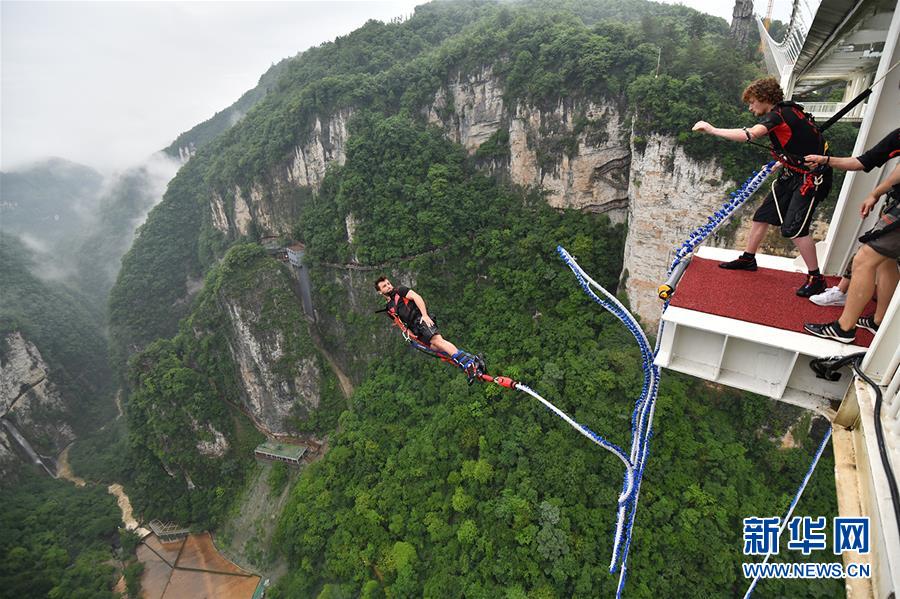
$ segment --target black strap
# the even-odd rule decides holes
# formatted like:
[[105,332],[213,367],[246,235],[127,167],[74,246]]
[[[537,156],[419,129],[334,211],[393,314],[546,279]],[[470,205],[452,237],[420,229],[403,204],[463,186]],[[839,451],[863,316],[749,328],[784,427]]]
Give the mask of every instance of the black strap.
[[842,109],[825,122],[819,129],[820,131],[824,131],[837,122],[846,114],[873,93],[871,87],[862,92],[852,100]]
[[858,241],[862,243],[867,243],[877,239],[886,234],[899,228],[900,228],[900,220],[896,220],[877,230],[871,230],[860,237],[859,237]]

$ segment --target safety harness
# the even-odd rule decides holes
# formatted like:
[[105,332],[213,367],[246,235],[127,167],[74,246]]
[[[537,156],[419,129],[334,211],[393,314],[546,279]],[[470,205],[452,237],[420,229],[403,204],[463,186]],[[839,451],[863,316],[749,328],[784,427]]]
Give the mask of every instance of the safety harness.
[[510,389],[515,382],[505,377],[496,377],[508,380],[509,384],[497,381],[484,373],[484,363],[481,358],[461,350],[453,356],[448,355],[447,353],[433,350],[419,339],[402,320],[397,312],[397,308],[402,300],[404,306],[408,306],[411,300],[395,291],[391,302],[386,308],[376,311],[376,313],[384,312],[400,330],[405,340],[416,349],[422,352],[438,358],[461,369],[466,375],[470,385],[477,380],[489,382],[495,382]]
[[[772,157],[786,169],[804,178],[799,190],[804,197],[811,188],[817,189],[824,182],[824,171],[827,165],[820,165],[812,170],[805,165],[804,156],[787,152],[777,139],[770,145],[762,144],[751,140],[748,133],[748,144],[767,149]],[[784,109],[790,109],[795,116],[804,121],[821,141],[826,154],[828,150],[828,143],[823,138],[822,133],[831,123],[827,123],[820,128],[815,121],[814,116],[805,111],[801,105],[791,101],[783,101],[776,104],[773,109],[785,122]],[[774,147],[777,141],[778,148]]]

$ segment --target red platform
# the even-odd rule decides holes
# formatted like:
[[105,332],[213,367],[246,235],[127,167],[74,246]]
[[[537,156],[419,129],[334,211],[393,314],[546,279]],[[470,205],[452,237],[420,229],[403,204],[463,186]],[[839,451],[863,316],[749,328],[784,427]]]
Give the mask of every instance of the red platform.
[[[804,282],[804,274],[761,268],[754,272],[726,270],[718,267],[718,261],[700,258],[695,256],[679,283],[670,305],[681,308],[806,334],[802,326],[807,322],[822,323],[837,320],[843,310],[841,306],[823,307],[814,304],[807,299],[796,296],[795,292]],[[855,344],[868,348],[873,339],[873,334],[858,327]],[[875,310],[875,303],[871,301],[862,314],[872,314]],[[837,285],[839,277],[828,277],[829,286]]]

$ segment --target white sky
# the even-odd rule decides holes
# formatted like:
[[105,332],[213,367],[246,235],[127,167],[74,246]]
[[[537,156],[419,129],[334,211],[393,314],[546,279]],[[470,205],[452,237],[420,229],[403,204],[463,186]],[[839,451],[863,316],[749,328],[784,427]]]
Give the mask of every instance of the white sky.
[[[422,0],[321,2],[47,2],[0,0],[0,169],[5,171],[46,156],[59,156],[107,172],[135,165],[157,150],[169,145],[178,135],[230,105],[254,85],[271,64],[358,28],[369,18],[385,21],[398,16],[408,16]],[[731,20],[732,0],[682,0],[676,2]],[[788,19],[790,0],[776,0],[776,18]],[[765,10],[766,0],[756,0],[758,11]]]

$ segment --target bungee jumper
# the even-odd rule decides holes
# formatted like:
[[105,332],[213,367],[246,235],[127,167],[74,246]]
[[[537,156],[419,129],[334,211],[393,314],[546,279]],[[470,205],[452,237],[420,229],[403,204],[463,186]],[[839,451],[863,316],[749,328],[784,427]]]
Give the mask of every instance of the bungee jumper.
[[424,299],[410,288],[403,286],[395,288],[388,278],[382,275],[375,282],[375,289],[385,298],[386,306],[381,312],[385,312],[403,332],[405,338],[417,349],[435,356],[460,368],[466,375],[470,385],[477,380],[483,380],[486,369],[483,357],[463,351],[442,336],[433,317],[429,314]]
[[802,106],[784,99],[783,92],[776,78],[766,77],[752,82],[743,92],[742,99],[748,106],[751,113],[760,118],[759,123],[749,128],[724,129],[715,127],[705,121],[698,121],[691,130],[734,141],[760,145],[752,140],[768,135],[772,147],[765,146],[782,168],[768,195],[753,217],[753,223],[745,252],[738,259],[718,265],[723,269],[757,271],[755,255],[770,225],[779,226],[782,235],[794,243],[806,264],[808,272],[805,282],[796,292],[798,296],[809,297],[823,292],[827,285],[824,277],[819,270],[814,241],[809,233],[813,213],[819,202],[827,196],[832,184],[832,169],[826,164],[808,167],[803,158],[809,154],[823,155],[827,154],[827,143],[811,115],[805,112]]

